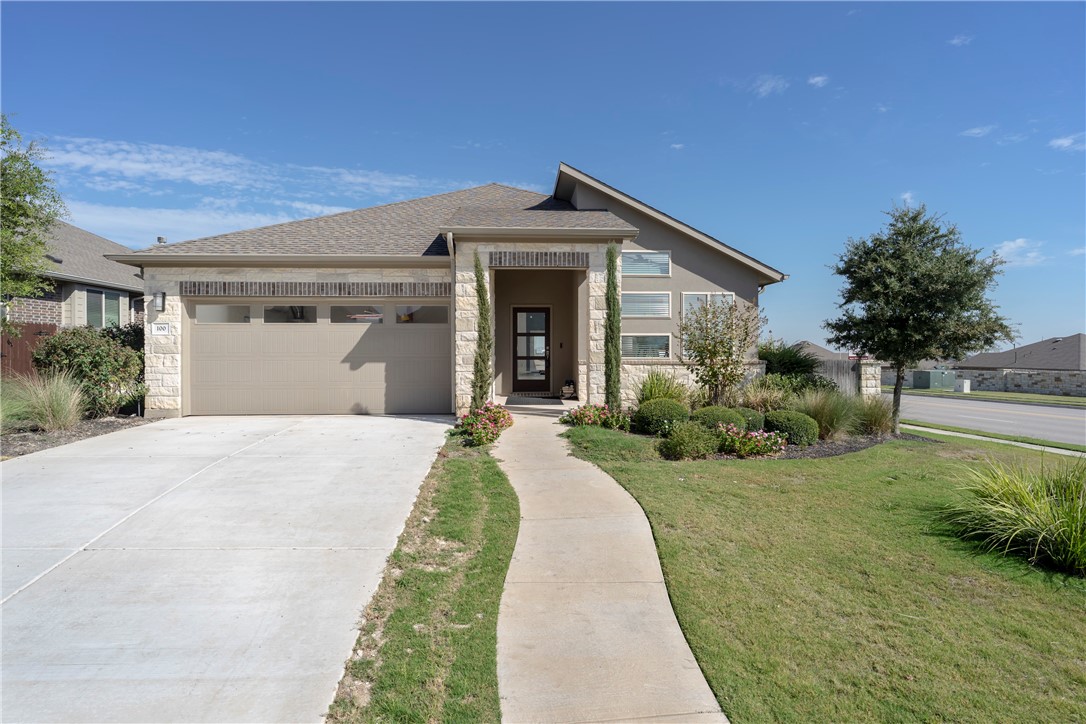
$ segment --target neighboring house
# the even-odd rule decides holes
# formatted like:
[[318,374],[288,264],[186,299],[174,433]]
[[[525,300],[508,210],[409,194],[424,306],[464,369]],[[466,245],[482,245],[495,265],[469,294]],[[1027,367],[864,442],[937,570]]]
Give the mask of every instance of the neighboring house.
[[42,274],[51,282],[46,291],[37,298],[14,298],[8,317],[15,323],[66,327],[90,325],[99,328],[112,325],[124,325],[132,321],[141,322],[143,315],[143,282],[139,272],[130,266],[107,259],[106,255],[131,253],[130,249],[67,223],[57,220],[51,229],[47,242],[47,259],[51,262],[49,270]]
[[846,352],[835,352],[815,343],[806,340],[802,340],[791,345],[792,348],[811,355],[821,361],[834,360],[848,360],[850,355]]
[[757,305],[761,289],[786,278],[781,272],[563,163],[551,195],[494,184],[386,205],[151,248],[109,258],[143,268],[147,298],[157,296],[147,315],[147,415],[310,413],[463,413],[468,406],[479,319],[473,265],[477,252],[487,275],[495,333],[494,394],[558,395],[570,381],[581,402],[604,402],[605,261],[607,244],[621,244],[623,390],[627,398],[647,370],[663,367],[688,377],[677,356],[678,323],[683,310],[713,298]]
[[1002,369],[1015,370],[1045,370],[1078,371],[1086,370],[1086,335],[1079,333],[1063,337],[1055,337],[1001,352],[992,352],[976,354],[957,364],[958,369],[990,370]]

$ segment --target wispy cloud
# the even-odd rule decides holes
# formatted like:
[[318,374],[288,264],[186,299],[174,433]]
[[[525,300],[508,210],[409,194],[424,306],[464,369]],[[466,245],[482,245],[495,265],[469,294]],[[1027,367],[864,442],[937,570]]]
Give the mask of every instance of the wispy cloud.
[[784,93],[790,84],[784,77],[777,75],[764,74],[757,77],[752,85],[751,90],[760,98],[765,98],[771,95]]
[[1071,250],[1067,253],[1072,256],[1079,256],[1086,255],[1086,246],[1082,246]]
[[913,191],[907,191],[902,193],[900,197],[902,201],[906,207],[912,207],[915,201],[915,195]]
[[825,75],[816,75],[808,77],[807,83],[812,86],[817,88],[821,88],[825,86],[829,81],[829,76]]
[[1028,267],[1040,265],[1050,259],[1041,252],[1042,242],[1030,240],[1025,238],[1019,238],[1014,240],[1005,241],[996,246],[995,251],[998,256],[1004,260],[1009,267]]
[[876,112],[881,113],[886,113],[890,110],[890,106],[880,103],[876,103],[873,108]]
[[949,44],[958,47],[966,46],[970,44],[974,38],[974,36],[966,34],[957,34],[946,42]]
[[996,140],[997,145],[1003,146],[1020,143],[1026,141],[1030,137],[1026,134],[1020,133],[1015,133],[1011,134],[1005,134]]
[[988,125],[984,126],[980,126],[967,129],[959,133],[960,136],[975,138],[980,138],[988,135],[998,127],[995,125]]
[[672,143],[671,145],[670,143],[670,148],[674,150],[682,150],[686,147],[684,143]]
[[1078,133],[1070,135],[1056,138],[1049,141],[1048,146],[1052,149],[1069,152],[1086,150],[1086,142],[1083,141],[1086,139],[1086,133]]

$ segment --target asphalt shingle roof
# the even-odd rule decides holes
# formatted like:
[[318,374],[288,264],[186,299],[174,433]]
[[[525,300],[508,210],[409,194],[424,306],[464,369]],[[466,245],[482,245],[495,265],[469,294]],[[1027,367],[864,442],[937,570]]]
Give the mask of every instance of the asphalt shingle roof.
[[981,353],[968,358],[957,365],[961,368],[1002,369],[1071,370],[1086,370],[1086,335],[1079,333],[1063,337],[1056,337],[1001,352]]
[[114,286],[127,289],[143,289],[143,281],[137,269],[105,258],[105,254],[125,254],[133,252],[129,248],[62,221],[57,220],[51,228],[47,243],[47,257],[53,264],[44,276],[61,275],[101,286]]
[[488,185],[384,205],[171,244],[153,246],[137,253],[163,256],[199,254],[272,255],[369,255],[448,256],[448,247],[439,231],[462,210],[476,219],[491,222],[533,220],[533,225],[550,224],[549,228],[603,228],[593,224],[615,224],[616,229],[629,226],[607,212],[578,212],[568,203],[540,193],[497,184]]
[[[550,208],[538,208],[525,210],[464,207],[458,210],[443,224],[443,228],[467,227],[486,228],[593,229],[619,230],[635,234],[638,230],[622,219],[605,210],[577,210],[569,206],[567,202],[556,201]],[[567,204],[568,208],[553,208],[559,204]]]

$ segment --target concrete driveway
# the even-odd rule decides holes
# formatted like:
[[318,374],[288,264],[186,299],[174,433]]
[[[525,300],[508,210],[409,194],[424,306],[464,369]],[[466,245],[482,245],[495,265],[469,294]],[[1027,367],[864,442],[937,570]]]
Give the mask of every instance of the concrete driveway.
[[369,600],[452,417],[199,417],[162,421],[3,462],[2,721],[137,721],[272,722],[319,721],[330,703],[356,636],[360,611]]

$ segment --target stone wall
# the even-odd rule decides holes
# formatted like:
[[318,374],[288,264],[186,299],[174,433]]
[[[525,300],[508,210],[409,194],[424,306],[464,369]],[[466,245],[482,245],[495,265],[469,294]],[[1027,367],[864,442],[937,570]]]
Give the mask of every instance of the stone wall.
[[881,393],[881,383],[882,367],[880,362],[864,361],[860,363],[859,386],[859,394],[863,397],[878,397]]
[[61,292],[57,285],[53,285],[36,298],[25,298],[21,297],[13,299],[9,312],[9,318],[16,323],[51,324],[59,326],[63,325],[63,304]]
[[1032,370],[1003,369],[993,370],[981,370],[955,369],[956,378],[960,380],[970,379],[972,391],[1020,392],[1081,397],[1086,397],[1086,371]]
[[[146,267],[144,273],[146,296],[150,300],[154,292],[164,292],[166,296],[165,310],[158,313],[149,300],[145,310],[145,378],[148,390],[146,398],[146,417],[178,417],[182,410],[182,368],[184,308],[180,294],[181,282],[300,282],[304,283],[407,282],[450,282],[450,271],[444,267],[368,269],[318,268],[311,269],[277,268]],[[151,322],[169,322],[169,335],[151,335],[149,327]]]
[[[621,374],[622,403],[624,407],[636,406],[638,389],[641,384],[651,372],[656,371],[671,375],[679,381],[694,390],[699,387],[692,371],[683,364],[674,360],[662,361],[633,361],[629,360],[622,363]],[[765,374],[765,362],[761,360],[752,360],[747,363],[747,371],[745,382],[749,382],[752,378]]]

